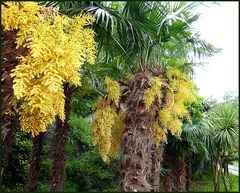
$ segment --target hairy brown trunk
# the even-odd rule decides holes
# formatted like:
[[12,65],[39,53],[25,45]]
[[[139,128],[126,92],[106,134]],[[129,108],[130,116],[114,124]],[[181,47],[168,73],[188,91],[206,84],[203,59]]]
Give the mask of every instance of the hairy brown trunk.
[[150,173],[150,163],[152,139],[151,137],[152,117],[150,111],[145,109],[143,98],[145,89],[149,86],[149,78],[142,72],[138,72],[133,80],[129,85],[130,92],[127,98],[127,106],[125,122],[125,132],[123,135],[123,145],[121,155],[120,165],[121,173],[121,178],[119,186],[120,191],[131,192],[137,191],[138,192],[146,191],[150,191],[151,187],[148,180]]
[[189,191],[190,189],[191,180],[192,170],[192,163],[193,155],[191,154],[187,154],[189,155],[186,155],[185,159],[186,175],[186,191]]
[[182,192],[186,191],[186,169],[184,159],[185,158],[181,156],[177,156],[179,157],[176,159],[175,169],[174,182],[176,189],[175,191]]
[[167,174],[164,175],[163,182],[164,190],[168,192],[173,191],[181,192],[186,191],[186,170],[185,166],[184,157],[183,156],[178,154],[173,146],[172,148],[170,143],[164,148],[163,164],[163,167],[170,170]]
[[5,123],[5,125],[3,122],[2,132],[1,130],[2,137],[1,135],[2,145],[2,161],[1,176],[1,180],[7,168],[9,159],[9,154],[11,150],[12,142],[15,134],[15,130],[17,126],[18,120],[17,115],[14,116],[10,116],[3,119]]
[[155,147],[157,146],[154,144],[152,145],[151,154],[151,161],[152,159],[151,169],[150,182],[152,189],[153,192],[157,192],[159,191],[160,175],[160,168],[162,159],[162,155],[164,147],[164,145],[162,142],[159,147]]
[[165,175],[164,173],[163,181],[163,185],[164,191],[169,192],[173,191],[174,189],[174,172],[173,170],[175,162],[176,156],[174,150],[173,153],[169,145],[166,145],[164,149],[163,156],[162,164],[164,168],[169,170]]
[[65,104],[65,120],[63,123],[57,116],[56,121],[56,128],[53,141],[53,165],[51,169],[51,174],[50,191],[57,192],[62,192],[64,189],[65,168],[66,159],[65,152],[65,147],[69,131],[69,126],[68,122],[70,113],[70,104],[71,94],[70,90],[69,83],[65,83],[67,84],[64,84]]
[[34,138],[33,139],[33,145],[30,162],[30,168],[29,172],[28,181],[26,186],[26,190],[27,192],[31,192],[36,191],[37,187],[37,180],[40,169],[40,158],[43,144],[43,140],[44,136],[45,133],[40,133],[39,135]]
[[1,103],[2,113],[2,121],[1,136],[2,156],[2,160],[1,179],[8,165],[9,153],[11,148],[12,142],[15,132],[15,130],[18,124],[18,112],[17,107],[12,105],[11,102],[13,98],[13,78],[10,77],[11,71],[19,64],[19,60],[15,57],[19,56],[23,56],[27,54],[27,49],[20,46],[17,50],[16,47],[16,37],[17,31],[4,31],[4,27],[2,25],[2,37],[1,35],[2,41],[2,59],[1,57],[2,62],[1,83],[2,87],[1,91],[2,99]]

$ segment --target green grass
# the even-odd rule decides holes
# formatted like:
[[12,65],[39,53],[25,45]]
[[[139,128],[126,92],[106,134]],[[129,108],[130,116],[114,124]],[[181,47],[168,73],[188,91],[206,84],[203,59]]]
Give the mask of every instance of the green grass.
[[[210,171],[208,171],[204,176],[202,179],[193,179],[190,186],[190,192],[214,192],[214,188],[212,179],[212,175]],[[239,177],[231,174],[229,174],[229,180],[231,183],[231,188],[230,192],[239,192]],[[221,178],[220,190],[221,192],[225,192],[224,185],[222,180]],[[164,191],[162,185],[162,183],[160,183],[160,192],[162,192]]]
[[[212,178],[210,177],[206,178],[208,179],[202,180],[198,180],[192,181],[190,191],[193,192],[210,192],[214,191],[214,187],[213,185]],[[229,179],[232,183],[231,182],[232,186],[230,192],[238,192],[239,188],[239,180],[238,176],[237,176],[230,174],[229,177]],[[225,192],[224,185],[222,181],[221,180],[220,190],[221,192]]]
[[[212,177],[212,175],[210,171],[209,171],[205,174],[205,178],[202,180],[193,180],[191,184],[190,191],[193,192],[213,192],[214,190],[213,182]],[[229,180],[231,184],[230,187],[230,192],[238,192],[239,190],[239,177],[232,174],[229,174]],[[225,192],[224,186],[222,178],[221,179],[220,190],[221,192]]]

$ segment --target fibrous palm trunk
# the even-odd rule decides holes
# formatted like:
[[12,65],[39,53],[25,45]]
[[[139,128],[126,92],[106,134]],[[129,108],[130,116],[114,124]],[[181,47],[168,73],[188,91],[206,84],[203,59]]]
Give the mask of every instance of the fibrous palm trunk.
[[180,156],[178,156],[176,160],[175,168],[174,169],[175,173],[174,177],[175,191],[182,192],[186,191],[186,169],[184,159],[184,157]]
[[67,84],[64,84],[65,104],[65,120],[63,123],[57,116],[56,121],[56,128],[53,141],[53,165],[51,169],[51,174],[50,191],[57,192],[62,192],[64,189],[65,168],[66,159],[65,152],[65,147],[69,131],[69,126],[68,122],[70,113],[70,105],[71,93],[69,83],[65,83]]
[[151,186],[148,182],[149,177],[151,168],[151,161],[150,163],[152,141],[151,137],[152,117],[150,111],[146,110],[143,99],[145,89],[149,86],[149,80],[147,76],[142,72],[140,72],[135,75],[134,79],[130,82],[129,86],[130,92],[126,100],[127,104],[126,116],[125,121],[125,132],[123,135],[123,144],[120,163],[121,180],[119,186],[119,190],[127,192],[133,192],[150,191]]
[[162,142],[159,147],[155,147],[157,146],[154,144],[152,145],[151,154],[151,169],[150,182],[152,189],[153,192],[157,192],[159,191],[160,175],[160,169],[161,165],[162,157],[164,146],[164,145]]
[[174,172],[173,170],[175,163],[174,164],[176,156],[174,150],[172,153],[170,146],[168,145],[166,145],[164,149],[163,155],[163,159],[162,163],[163,167],[169,170],[168,173],[165,174],[163,178],[163,185],[164,189],[166,192],[170,192],[174,190]]
[[20,46],[17,50],[16,47],[16,37],[17,31],[4,31],[4,27],[2,25],[2,62],[1,83],[2,87],[1,91],[2,97],[2,102],[1,106],[2,110],[2,127],[1,131],[2,153],[2,160],[1,179],[8,165],[9,153],[11,148],[12,142],[15,132],[15,130],[18,124],[18,114],[17,105],[13,105],[12,102],[14,100],[13,95],[13,78],[10,77],[11,72],[19,63],[19,59],[15,58],[18,56],[22,56],[27,55],[27,49]]
[[26,187],[26,191],[29,192],[36,191],[37,185],[37,180],[40,168],[40,158],[42,149],[44,134],[46,133],[40,133],[39,135],[34,138],[33,139],[33,146],[31,155],[30,166],[28,181]]
[[192,172],[192,166],[193,154],[191,153],[187,155],[186,155],[185,159],[186,175],[186,191],[189,191],[190,189],[191,178]]
[[164,150],[163,165],[166,168],[170,170],[170,172],[164,175],[163,181],[164,189],[164,190],[168,192],[172,191],[176,191],[181,192],[186,191],[186,169],[183,155],[179,155],[178,152],[177,153],[174,147],[173,149],[169,143],[165,148]]

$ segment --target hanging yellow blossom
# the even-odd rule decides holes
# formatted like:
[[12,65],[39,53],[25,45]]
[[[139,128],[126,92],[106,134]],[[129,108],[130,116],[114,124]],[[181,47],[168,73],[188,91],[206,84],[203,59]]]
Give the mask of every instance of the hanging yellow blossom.
[[121,92],[119,83],[115,81],[113,81],[108,77],[106,77],[105,80],[106,88],[107,98],[108,100],[112,100],[116,105],[117,107],[119,104],[120,96]]
[[123,122],[125,118],[125,114],[122,112],[121,112],[115,116],[115,123],[112,128],[112,134],[111,147],[109,153],[109,154],[111,157],[115,157],[120,154],[119,153],[121,148],[122,141],[122,137],[124,129],[124,125]]
[[80,79],[81,81],[80,73],[81,65],[85,62],[93,63],[95,59],[95,51],[94,32],[90,29],[86,27],[94,22],[94,17],[90,15],[82,15],[71,18],[56,13],[52,14],[47,14],[40,12],[42,7],[33,2],[6,2],[6,6],[2,6],[2,23],[5,30],[10,30],[17,29],[17,46],[23,46],[28,48],[29,52],[27,56],[19,56],[20,64],[13,70],[11,75],[14,79],[14,83],[13,88],[15,97],[21,101],[20,114],[20,125],[23,130],[30,133],[35,136],[42,132],[46,131],[47,125],[52,123],[57,115],[64,121],[64,104],[63,83],[68,82],[77,86],[81,86]]
[[112,153],[115,155],[118,148],[119,142],[117,141],[121,132],[122,132],[122,127],[121,120],[118,116],[116,112],[109,106],[108,106],[96,110],[94,114],[92,126],[92,137],[93,145],[99,144],[99,147],[100,151],[103,161],[109,163],[109,155],[110,157]]
[[162,108],[159,112],[159,120],[160,120],[163,127],[166,128],[167,128],[167,127],[174,119],[172,112],[172,109],[168,107],[164,107],[166,108]]
[[167,130],[160,127],[158,123],[156,122],[154,122],[153,125],[153,133],[154,141],[157,147],[159,147],[161,141],[167,143]]
[[179,136],[181,135],[182,129],[182,125],[183,125],[181,121],[178,119],[174,119],[174,121],[170,122],[169,127],[169,129],[172,134],[172,135]]
[[170,69],[168,70],[167,70],[166,74],[168,79],[171,80],[175,79],[181,75],[181,72],[177,69]]
[[1,5],[2,11],[1,15],[2,17],[2,25],[4,26],[4,30],[9,30],[20,29],[24,26],[31,26],[33,23],[38,22],[38,18],[37,15],[39,11],[42,7],[37,5],[37,3],[33,2],[18,2],[11,1],[7,2],[3,2],[5,3]]
[[161,90],[162,80],[160,78],[156,77],[155,77],[151,79],[151,87],[147,89],[146,90],[144,93],[144,101],[147,108],[151,108],[150,107],[156,98],[160,104],[161,100],[161,96],[162,96]]
[[[175,69],[171,69],[166,72],[166,76],[169,88],[168,89],[165,94],[165,96],[169,101],[169,103],[168,103],[163,106],[159,112],[159,116],[158,117],[160,121],[162,128],[170,131],[172,135],[179,136],[181,135],[182,129],[182,124],[181,119],[185,117],[186,118],[190,121],[190,117],[187,108],[186,104],[191,103],[196,101],[195,86],[191,80],[185,75],[180,72],[179,70]],[[155,129],[157,128],[156,123],[153,128],[154,136],[160,135],[159,133],[158,135],[159,130]]]

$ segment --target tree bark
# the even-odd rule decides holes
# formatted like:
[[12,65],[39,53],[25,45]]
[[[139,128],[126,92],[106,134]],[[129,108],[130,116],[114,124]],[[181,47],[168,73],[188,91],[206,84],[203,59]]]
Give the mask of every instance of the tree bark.
[[164,190],[168,192],[173,191],[181,192],[186,191],[186,169],[183,155],[179,155],[174,148],[175,147],[171,147],[171,144],[166,145],[166,146],[164,150],[163,163],[164,168],[171,170],[166,174],[164,175],[163,182]]
[[190,189],[191,178],[192,172],[192,162],[193,156],[191,152],[190,154],[186,155],[185,159],[186,175],[186,191],[189,191]]
[[45,133],[40,133],[39,135],[34,138],[33,139],[33,145],[31,157],[30,163],[30,167],[28,181],[26,186],[26,190],[27,192],[31,192],[36,191],[37,187],[37,180],[40,169],[40,158],[43,144],[43,140],[44,136]]
[[27,49],[20,46],[17,50],[16,47],[16,42],[15,44],[16,38],[17,30],[11,31],[4,31],[4,27],[2,25],[1,47],[2,45],[2,65],[1,82],[2,88],[1,92],[2,96],[1,106],[2,110],[2,119],[1,142],[2,149],[1,178],[1,182],[4,173],[8,165],[9,153],[11,148],[12,142],[18,122],[18,107],[15,107],[10,103],[13,98],[13,79],[10,75],[12,70],[19,64],[19,60],[16,56],[23,56],[27,55]]
[[146,110],[143,99],[145,89],[149,87],[149,80],[146,74],[142,72],[138,72],[135,77],[129,85],[130,92],[126,99],[127,102],[127,106],[125,122],[125,132],[123,135],[123,145],[121,154],[120,167],[121,178],[119,186],[119,191],[130,192],[143,192],[141,191],[149,192],[151,188],[150,184],[147,181],[150,175],[150,163],[152,139],[151,130],[153,119],[151,114],[149,110]]
[[223,163],[224,175],[229,175],[228,163],[229,164],[230,163],[230,159],[226,158],[227,159],[224,159]]
[[229,172],[228,165],[230,161],[230,159],[226,158],[224,159],[223,157],[222,162],[223,172],[221,172],[222,177],[225,190],[227,193],[230,189],[229,176]]
[[50,191],[56,192],[60,192],[64,191],[64,187],[65,169],[66,158],[65,153],[65,147],[69,131],[69,126],[68,122],[70,114],[70,104],[71,94],[70,90],[69,83],[65,83],[67,84],[64,84],[65,104],[65,120],[63,123],[57,116],[56,121],[56,128],[53,141],[53,166],[52,166],[50,175],[51,177],[50,187]]
[[15,135],[15,130],[18,124],[18,119],[17,115],[13,116],[9,116],[4,118],[3,121],[4,122],[1,134],[2,134],[1,138],[2,148],[2,159],[1,176],[1,182],[3,178],[3,176],[8,166],[9,158],[9,154],[11,150],[12,144],[13,139]]
[[167,144],[164,149],[163,155],[163,159],[162,164],[164,168],[169,169],[169,172],[165,173],[163,179],[163,185],[164,191],[169,192],[173,191],[175,189],[174,186],[174,172],[173,170],[175,162],[176,156],[174,150],[173,153],[169,145],[170,144]]
[[[220,192],[220,179],[221,173],[221,169],[220,165],[217,165],[217,171],[216,169],[217,176],[216,180],[217,178],[216,185],[216,192]],[[219,164],[219,163],[218,162],[218,164]],[[218,166],[219,166],[219,167],[218,168]]]
[[159,147],[158,146],[157,148],[155,144],[152,145],[151,158],[152,162],[151,165],[151,169],[150,182],[152,189],[153,192],[159,192],[160,176],[160,170],[162,158],[162,156],[164,148],[164,144],[162,142]]
[[212,162],[213,174],[214,190],[215,192],[219,192],[220,190],[220,181],[221,169],[220,171],[221,167],[220,169],[219,159],[218,158],[215,162],[214,159]]
[[185,165],[184,156],[178,156],[176,160],[175,168],[173,168],[175,174],[174,177],[174,182],[176,189],[175,191],[182,192],[186,191],[186,169]]
[[216,166],[214,165],[216,165],[214,161],[215,160],[211,160],[212,172],[213,183],[214,187],[214,191],[216,191]]

